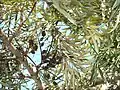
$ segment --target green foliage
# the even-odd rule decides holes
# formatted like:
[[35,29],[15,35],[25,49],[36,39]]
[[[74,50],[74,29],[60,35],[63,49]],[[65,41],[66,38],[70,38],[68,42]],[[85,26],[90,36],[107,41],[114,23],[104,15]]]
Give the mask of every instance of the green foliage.
[[[120,10],[119,12],[120,6],[120,1],[118,0],[59,0],[50,0],[38,1],[33,11],[34,0],[2,0],[1,2],[4,8],[1,8],[3,12],[2,19],[4,20],[0,23],[4,25],[1,29],[8,35],[8,39],[13,36],[16,31],[20,28],[20,32],[13,38],[12,43],[20,52],[26,50],[26,54],[29,56],[32,52],[35,56],[39,49],[40,49],[39,57],[42,57],[38,65],[35,65],[34,59],[27,58],[33,62],[28,64],[32,67],[36,67],[38,71],[37,73],[40,77],[45,86],[49,90],[86,90],[93,89],[94,86],[98,90],[102,84],[110,83],[112,89],[114,85],[120,86],[116,84],[120,78],[118,78],[120,73],[120,67],[119,63],[120,57],[120,30],[119,32],[120,26]],[[14,86],[15,81],[11,78],[17,73],[20,77],[21,73],[25,74],[21,70],[21,63],[17,64],[20,67],[16,67],[16,62],[11,62],[13,63],[10,68],[11,69],[10,74],[7,70],[3,79],[1,76],[1,84],[5,87],[10,84]],[[19,84],[15,83],[15,88],[21,87],[21,84],[26,83],[27,79],[23,76],[17,80]],[[24,21],[22,26],[19,24]],[[18,69],[15,72],[14,69]],[[8,88],[13,88],[12,86]],[[8,82],[6,86],[6,82]],[[8,79],[5,78],[10,78]]]

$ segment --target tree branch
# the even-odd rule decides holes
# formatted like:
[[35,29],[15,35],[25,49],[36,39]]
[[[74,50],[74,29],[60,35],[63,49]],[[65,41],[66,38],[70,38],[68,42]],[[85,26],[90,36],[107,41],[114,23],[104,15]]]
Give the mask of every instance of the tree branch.
[[14,37],[15,38],[17,35],[18,37],[21,31],[21,28],[26,21],[29,17],[34,9],[37,3],[37,1],[35,1],[31,10],[28,15],[28,16],[25,20],[21,22],[18,28],[11,38],[9,39],[10,43]]
[[[103,79],[99,79],[95,81],[94,82],[92,85],[92,87],[102,84],[105,84],[105,81]],[[118,80],[120,80],[120,76],[115,76],[114,79],[111,79],[106,82],[114,82]]]
[[39,89],[42,90],[43,90],[42,83],[40,79],[40,78],[36,72],[34,72],[32,67],[30,67],[30,65],[28,63],[27,59],[24,59],[24,55],[21,54],[23,53],[18,52],[20,51],[16,49],[13,44],[9,41],[7,35],[6,37],[5,33],[0,30],[0,35],[2,38],[4,45],[15,55],[17,60],[26,67],[28,71],[30,74],[30,75],[35,82],[36,82]]

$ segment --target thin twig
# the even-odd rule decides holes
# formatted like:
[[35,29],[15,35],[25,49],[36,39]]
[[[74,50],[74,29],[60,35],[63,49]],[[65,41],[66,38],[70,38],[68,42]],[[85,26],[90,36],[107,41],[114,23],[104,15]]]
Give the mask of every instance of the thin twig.
[[33,60],[27,55],[25,56],[28,57],[31,62],[36,66],[37,66]]
[[9,40],[10,43],[14,37],[15,39],[16,35],[17,37],[19,33],[20,35],[20,30],[23,25],[27,20],[31,14],[34,9],[36,5],[37,1],[35,1],[31,10],[28,15],[28,16],[25,20],[21,22],[17,30]]

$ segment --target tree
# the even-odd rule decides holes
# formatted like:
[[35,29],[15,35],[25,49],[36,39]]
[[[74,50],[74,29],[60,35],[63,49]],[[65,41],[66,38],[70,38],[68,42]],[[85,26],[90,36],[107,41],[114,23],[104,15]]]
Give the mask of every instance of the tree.
[[[11,90],[21,90],[22,87],[24,87],[24,83],[26,83],[29,81],[34,80],[34,85],[33,89],[44,90],[90,90],[94,88],[98,89],[104,84],[109,84],[110,90],[114,89],[119,90],[119,85],[118,83],[120,79],[119,76],[119,66],[120,54],[119,39],[120,35],[119,26],[120,14],[119,10],[120,0],[113,1],[115,0],[50,0],[2,0],[0,3],[0,38],[1,47],[0,48],[0,72],[1,76],[0,79],[1,88]],[[38,57],[42,58],[36,63],[34,59],[35,58],[31,58],[31,54],[36,55],[39,50],[40,52]],[[28,71],[28,73],[23,71]]]

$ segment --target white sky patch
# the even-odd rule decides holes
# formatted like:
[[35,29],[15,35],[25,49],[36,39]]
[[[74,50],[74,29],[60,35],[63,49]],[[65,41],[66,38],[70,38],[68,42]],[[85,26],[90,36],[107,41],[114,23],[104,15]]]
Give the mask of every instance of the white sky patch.
[[[27,55],[35,62],[36,65],[40,64],[41,60],[41,53],[39,47],[38,50],[34,53],[36,54],[31,54],[31,53]],[[28,59],[28,63],[32,63],[33,64],[31,60]]]
[[[32,88],[34,85],[33,84],[35,83],[34,80],[30,79],[30,81],[28,81],[27,83],[22,84],[21,90],[28,90],[25,87],[29,88],[29,90],[34,90]],[[24,86],[25,86],[25,87]]]

